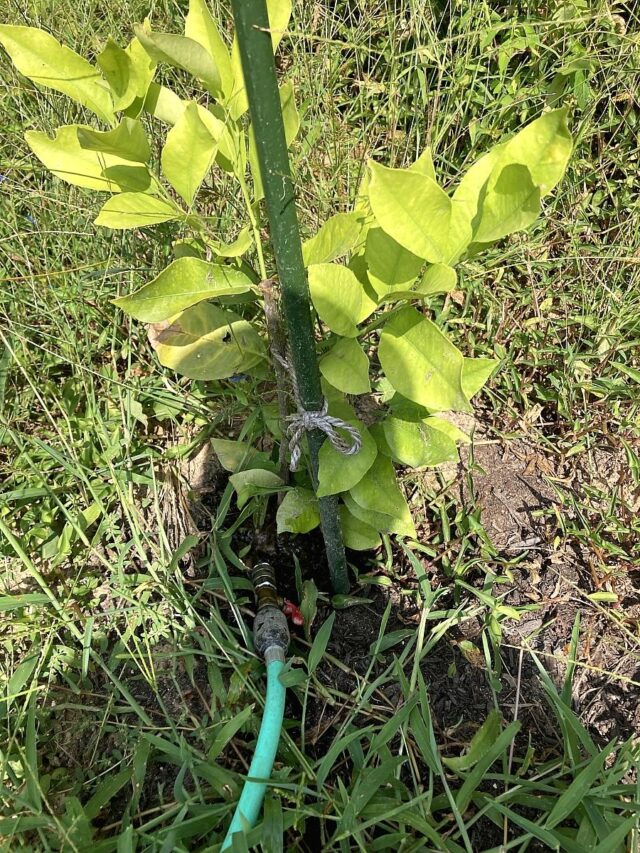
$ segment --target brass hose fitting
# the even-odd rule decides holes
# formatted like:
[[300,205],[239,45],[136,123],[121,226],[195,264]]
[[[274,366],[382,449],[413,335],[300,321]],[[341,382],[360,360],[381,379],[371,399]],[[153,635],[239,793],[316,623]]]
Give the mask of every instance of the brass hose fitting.
[[253,630],[255,650],[268,661],[272,659],[279,659],[283,660],[289,645],[289,632],[287,620],[279,605],[274,570],[270,564],[263,562],[254,566],[251,572],[257,603],[257,610]]

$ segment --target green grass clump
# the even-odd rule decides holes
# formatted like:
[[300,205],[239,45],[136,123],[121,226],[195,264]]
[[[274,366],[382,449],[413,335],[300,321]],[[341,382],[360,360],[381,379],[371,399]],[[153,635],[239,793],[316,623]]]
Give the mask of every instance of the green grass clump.
[[[626,850],[638,844],[637,725],[607,744],[582,722],[580,684],[593,672],[624,695],[640,687],[637,674],[620,673],[589,656],[592,624],[637,660],[640,622],[614,606],[640,557],[638,527],[640,362],[638,104],[640,21],[632,4],[572,1],[549,3],[342,2],[294,4],[294,22],[279,55],[280,72],[293,78],[304,123],[293,153],[303,231],[309,236],[328,215],[353,203],[367,155],[403,165],[430,144],[438,173],[453,177],[480,152],[560,100],[572,106],[577,145],[567,178],[547,209],[544,225],[465,265],[461,292],[445,300],[438,315],[468,355],[498,355],[504,365],[484,396],[484,426],[495,439],[518,437],[552,461],[554,549],[570,548],[594,574],[593,589],[574,588],[581,612],[560,655],[563,677],[551,678],[549,662],[523,645],[515,649],[516,671],[501,632],[508,620],[533,609],[504,605],[502,588],[523,561],[498,554],[483,529],[481,507],[460,506],[442,483],[408,480],[406,487],[427,510],[419,549],[388,548],[360,577],[372,633],[362,637],[363,654],[342,660],[340,638],[358,628],[348,607],[338,610],[331,640],[313,630],[296,643],[288,677],[292,698],[263,822],[247,838],[265,850],[342,850]],[[109,300],[148,279],[166,263],[174,233],[164,226],[134,235],[95,230],[96,199],[49,177],[29,154],[22,133],[78,120],[79,114],[64,96],[37,90],[2,61],[0,78],[5,127],[0,143],[0,530],[3,693],[0,700],[1,843],[6,850],[214,850],[221,841],[248,765],[259,719],[264,668],[248,649],[249,584],[242,573],[237,535],[248,517],[230,512],[232,490],[219,480],[205,542],[189,513],[183,462],[215,436],[239,435],[242,390],[181,381],[159,367],[139,330],[114,309]],[[0,20],[44,27],[85,56],[97,52],[109,33],[122,38],[150,11],[156,27],[179,30],[185,3],[11,1]],[[486,685],[486,707],[468,709],[453,688],[476,669]],[[210,201],[224,237],[234,235],[234,202],[220,182]],[[329,601],[300,575],[296,584],[307,611],[326,619]],[[444,712],[432,683],[445,660],[454,708]],[[603,453],[616,456],[615,477],[603,472]],[[228,9],[211,5],[228,30]],[[537,702],[545,729],[530,722]],[[461,629],[481,626],[472,644]]]

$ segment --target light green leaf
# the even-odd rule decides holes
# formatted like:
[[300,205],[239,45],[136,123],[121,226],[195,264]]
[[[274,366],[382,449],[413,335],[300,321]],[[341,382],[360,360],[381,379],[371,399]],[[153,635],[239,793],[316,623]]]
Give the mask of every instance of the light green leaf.
[[264,494],[270,494],[276,492],[284,485],[282,479],[274,473],[263,469],[252,469],[232,474],[229,479],[237,494],[237,502],[238,508],[242,508],[252,496]]
[[473,737],[465,753],[459,757],[443,758],[441,762],[456,772],[470,770],[491,748],[500,734],[502,721],[502,716],[499,711],[493,710]]
[[[453,207],[451,229],[452,233],[446,260],[453,264],[468,246],[471,236],[464,233],[468,227],[473,229],[473,240],[483,243],[483,238],[477,234],[481,219],[484,215],[483,208],[487,198],[495,188],[505,166],[519,165],[528,168],[530,175],[529,180],[522,178],[528,187],[531,183],[539,189],[540,197],[544,197],[560,180],[565,170],[572,148],[572,141],[567,126],[567,112],[565,108],[549,112],[532,122],[508,141],[496,146],[472,165],[463,177],[452,198]],[[533,220],[523,217],[521,224],[515,223],[516,227],[525,227]],[[494,198],[490,203],[493,217],[499,201]],[[529,199],[529,207],[535,208],[535,199]],[[491,233],[486,225],[486,233]],[[512,177],[518,173],[511,173]]]
[[365,228],[365,218],[362,212],[338,213],[333,215],[325,222],[317,233],[303,244],[303,255],[305,266],[333,261],[351,252],[361,239]]
[[149,56],[157,62],[168,64],[186,71],[204,84],[208,91],[215,96],[219,96],[221,92],[221,77],[213,59],[202,45],[190,38],[170,33],[149,31],[144,26],[136,25],[135,32],[138,39]]
[[353,514],[380,530],[385,529],[378,526],[379,516],[386,516],[397,531],[401,530],[405,535],[415,536],[415,530],[408,505],[397,482],[395,469],[391,460],[379,453],[373,464],[359,482],[351,488],[348,494],[359,508],[366,511],[367,515],[364,519],[352,506],[345,495],[344,501]]
[[540,211],[540,190],[533,182],[528,167],[517,164],[503,166],[495,182],[490,179],[486,193],[481,194],[480,209],[474,233],[474,241],[482,243],[492,242],[518,230],[526,228],[536,220]]
[[414,163],[409,166],[409,171],[413,171],[426,176],[435,182],[436,180],[436,175],[432,157],[432,153],[430,148],[426,148]]
[[471,444],[471,440],[469,436],[453,423],[445,418],[435,416],[431,416],[424,419],[424,423],[428,425],[431,429],[440,431],[457,443]]
[[382,533],[394,534],[404,536],[415,537],[416,533],[410,514],[404,516],[402,519],[361,507],[353,498],[350,493],[346,492],[342,497],[347,508],[356,519]]
[[173,203],[144,193],[133,193],[125,192],[113,196],[107,200],[94,222],[97,225],[113,229],[121,229],[140,228],[180,218],[183,214]]
[[240,178],[244,179],[247,163],[247,147],[245,130],[239,123],[225,116],[225,110],[217,105],[212,105],[211,109],[218,118],[225,120],[225,130],[219,141],[219,146],[215,161],[223,170]]
[[528,167],[534,184],[539,187],[541,197],[545,196],[558,184],[564,173],[573,148],[572,138],[567,125],[568,108],[560,108],[546,113],[529,124],[503,145],[499,161],[499,165],[520,164]]
[[287,492],[278,508],[276,516],[277,530],[278,535],[284,532],[299,533],[304,534],[318,527],[320,520],[320,516],[316,497],[311,489],[295,488]]
[[347,548],[360,551],[373,549],[377,547],[381,544],[381,539],[379,534],[375,528],[359,519],[350,512],[346,506],[341,506],[339,512],[344,543]]
[[[234,85],[232,93],[228,100],[231,117],[236,120],[247,111],[248,104],[237,37],[234,37],[231,54],[231,63],[234,81]],[[275,53],[290,20],[292,9],[291,0],[267,0],[267,11],[271,35],[272,49]]]
[[444,191],[430,178],[418,172],[399,169],[392,169],[370,162],[371,180],[369,188],[369,198],[374,215],[382,229],[402,246],[414,254],[432,263],[444,262],[447,249],[451,216],[451,201]]
[[124,50],[109,37],[106,46],[97,58],[97,63],[110,87],[116,112],[125,110],[133,105],[135,101],[139,101],[139,108],[133,111],[138,115],[142,104],[154,75],[156,66],[154,62],[143,49],[137,38],[133,39]]
[[[295,101],[293,85],[290,81],[279,87],[280,102],[285,134],[285,140],[288,148],[297,136],[300,125],[300,120]],[[254,203],[261,200],[264,196],[264,192],[255,143],[253,128],[249,127],[249,139],[248,154],[254,186],[253,191],[253,199]]]
[[321,372],[325,379],[334,387],[345,393],[357,395],[367,393],[371,390],[369,378],[369,359],[357,341],[351,338],[341,338],[321,360],[319,366]]
[[125,117],[120,122],[117,127],[112,130],[104,132],[82,127],[78,127],[78,139],[82,149],[114,155],[125,160],[140,163],[145,163],[151,158],[151,150],[143,126],[139,121]]
[[465,396],[470,400],[474,395],[480,391],[500,363],[498,359],[472,358],[465,357],[463,361],[462,378],[462,386]]
[[115,119],[111,95],[98,70],[83,58],[65,46],[61,45],[53,36],[37,28],[22,26],[0,25],[0,42],[4,47],[19,72],[41,87],[49,88],[61,92],[85,106],[110,125]]
[[423,265],[424,261],[405,248],[380,228],[373,228],[368,231],[366,242],[365,256],[368,278],[379,299],[394,291],[401,290],[408,290],[417,277]]
[[240,257],[250,249],[253,244],[253,236],[250,227],[246,225],[238,234],[235,240],[229,244],[210,243],[211,247],[216,254],[221,257],[231,258]]
[[275,53],[284,35],[289,23],[292,12],[292,4],[291,0],[267,0],[267,7],[273,52]]
[[182,101],[174,92],[166,87],[154,82],[150,82],[143,106],[143,110],[166,124],[173,125],[178,121],[186,106],[186,102]]
[[443,432],[432,428],[426,419],[420,422],[405,421],[392,417],[387,417],[382,426],[385,440],[395,461],[414,467],[429,466],[435,466],[448,461],[454,461],[458,459],[457,443]]
[[210,263],[195,257],[181,257],[170,264],[154,279],[133,293],[113,300],[116,305],[129,315],[140,321],[151,323],[165,320],[179,312],[204,300],[249,292],[252,288],[252,282],[241,270]]
[[314,306],[318,314],[331,330],[344,337],[356,337],[358,333],[357,324],[361,322],[375,310],[376,304],[366,294],[362,285],[351,270],[339,264],[312,264],[308,270],[310,292]]
[[151,326],[149,332],[150,343],[157,352],[160,363],[189,378],[207,380],[223,379],[238,373],[246,373],[260,363],[266,354],[264,345],[255,328],[247,321],[230,311],[221,309],[206,301],[198,306],[189,308],[173,318]]
[[273,465],[267,453],[256,450],[247,442],[222,439],[212,439],[211,444],[221,465],[226,470],[233,473],[250,468],[263,468],[267,470],[273,470]]
[[193,102],[187,104],[182,114],[174,126],[169,132],[161,156],[162,173],[188,205],[192,204],[199,187],[213,163],[219,139],[223,131],[223,126],[213,115]]
[[[346,491],[359,482],[373,464],[377,454],[377,446],[369,431],[354,418],[343,418],[359,428],[362,440],[362,446],[358,453],[351,455],[345,455],[334,449],[328,440],[322,444],[319,454],[319,464],[317,497],[321,497]],[[330,408],[330,414],[334,413]]]
[[405,397],[431,410],[440,411],[452,410],[469,411],[470,407],[464,394],[461,383],[463,356],[459,351],[432,322],[424,317],[415,308],[407,307],[394,316],[385,326],[381,335],[378,353],[382,369],[394,388]]
[[503,149],[503,145],[497,145],[489,152],[474,163],[467,171],[461,180],[452,197],[452,226],[447,253],[446,260],[449,264],[455,263],[468,246],[473,236],[473,230],[477,223],[480,199],[494,168],[498,163]]
[[387,387],[391,390],[392,396],[388,397],[387,401],[394,416],[403,420],[414,421],[414,422],[421,421],[428,417],[430,413],[427,408],[405,397],[401,394],[395,391],[392,386],[384,376],[378,383],[378,387],[386,396],[388,392]]
[[450,292],[456,287],[457,281],[457,273],[452,267],[442,264],[433,264],[428,267],[419,283],[414,289],[417,294],[424,295],[430,295]]
[[81,125],[70,125],[57,128],[55,139],[51,139],[44,133],[28,130],[24,135],[28,145],[44,166],[61,179],[71,184],[91,189],[114,193],[124,191],[140,192],[151,189],[151,175],[146,166],[132,163],[116,156],[82,149],[78,137],[78,129],[91,130],[91,128]]
[[208,8],[205,0],[189,0],[189,8],[185,23],[185,35],[202,46],[213,60],[220,76],[220,89],[223,97],[230,95],[233,88],[233,72],[229,52]]

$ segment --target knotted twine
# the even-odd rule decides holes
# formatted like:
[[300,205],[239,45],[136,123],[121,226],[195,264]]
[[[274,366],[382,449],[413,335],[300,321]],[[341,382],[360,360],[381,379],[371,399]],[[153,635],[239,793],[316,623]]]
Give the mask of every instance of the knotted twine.
[[[301,443],[305,433],[317,429],[323,432],[334,449],[343,455],[350,456],[358,453],[362,446],[362,440],[359,429],[346,421],[328,414],[328,402],[325,397],[321,410],[308,410],[304,408],[300,398],[296,375],[289,361],[276,353],[276,358],[290,375],[297,412],[284,418],[288,425],[286,431],[289,438],[289,448],[291,456],[290,467],[291,472],[296,472],[302,453]],[[349,439],[346,439],[339,434],[338,430],[348,433]]]

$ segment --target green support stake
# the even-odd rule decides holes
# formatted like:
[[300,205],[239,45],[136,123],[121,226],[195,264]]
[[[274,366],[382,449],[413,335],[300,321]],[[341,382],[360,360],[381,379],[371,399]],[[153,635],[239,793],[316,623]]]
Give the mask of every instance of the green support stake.
[[[272,243],[280,282],[282,306],[293,368],[297,378],[300,403],[308,411],[320,410],[323,402],[310,307],[309,291],[304,267],[293,185],[291,177],[265,0],[232,0],[232,7],[261,175]],[[319,498],[321,525],[333,589],[337,593],[347,593],[350,587],[336,496]],[[325,437],[321,431],[315,430],[307,434],[314,488],[317,489],[318,454]]]

